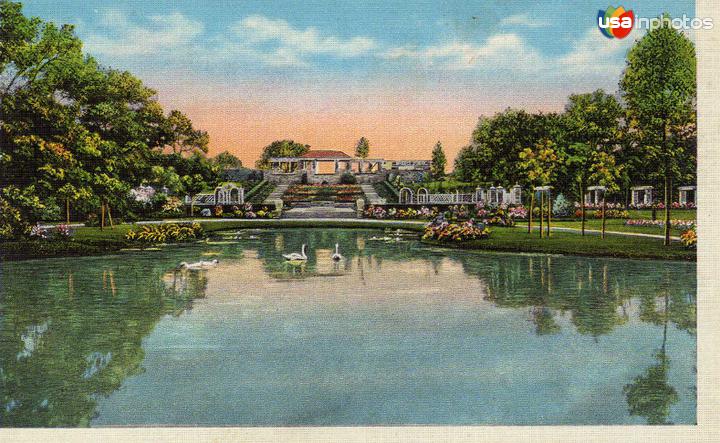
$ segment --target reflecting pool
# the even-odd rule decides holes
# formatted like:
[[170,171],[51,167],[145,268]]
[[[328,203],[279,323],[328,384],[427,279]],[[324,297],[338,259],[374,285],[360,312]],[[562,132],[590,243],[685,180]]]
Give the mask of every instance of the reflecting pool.
[[[693,424],[696,419],[696,277],[694,264],[538,255],[500,254],[432,248],[410,238],[382,240],[383,232],[333,229],[229,232],[207,242],[101,257],[38,260],[0,264],[0,425],[6,426],[208,425],[273,426],[445,424],[449,425],[618,424]],[[307,263],[288,264],[280,254],[300,251],[303,242],[309,246]],[[175,270],[179,263],[218,259],[220,263],[206,270]],[[331,260],[337,242],[343,260]]]

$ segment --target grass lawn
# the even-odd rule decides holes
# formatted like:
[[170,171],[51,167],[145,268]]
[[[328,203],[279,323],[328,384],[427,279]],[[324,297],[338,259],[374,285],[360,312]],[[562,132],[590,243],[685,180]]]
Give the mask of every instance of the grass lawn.
[[[606,222],[606,231],[628,232],[660,235],[664,235],[664,231],[663,227],[645,226],[625,226],[625,219],[608,219]],[[552,220],[551,227],[561,227],[581,229],[581,221]],[[586,229],[601,230],[602,226],[602,220],[590,219],[586,221]],[[679,229],[671,228],[671,236],[678,236],[684,231]],[[522,226],[526,226],[528,222],[521,222],[517,225]],[[533,220],[533,225],[537,226],[536,220]]]
[[660,239],[614,235],[607,235],[603,241],[597,233],[584,236],[576,233],[566,232],[553,232],[550,238],[539,238],[538,231],[528,234],[523,228],[491,228],[490,238],[481,240],[475,240],[463,243],[441,243],[433,241],[426,241],[426,243],[444,246],[450,246],[463,249],[481,249],[499,251],[561,254],[591,256],[605,256],[622,258],[657,259],[696,261],[696,250],[687,249],[679,242],[673,242],[669,247],[664,247]]
[[[614,235],[608,235],[604,241],[597,234],[589,233],[585,236],[572,232],[553,232],[551,237],[540,239],[536,230],[531,236],[527,234],[524,225],[513,228],[493,228],[489,239],[449,245],[454,247],[514,252],[525,252],[632,258],[648,258],[692,261],[696,260],[696,252],[685,248],[678,242],[673,242],[671,246],[665,248],[660,239]],[[108,254],[130,245],[124,236],[134,225],[122,224],[114,228],[84,227],[75,229],[73,241],[21,241],[0,243],[0,259],[9,260],[69,256]],[[401,221],[382,221],[366,219],[350,220],[328,220],[258,219],[225,221],[211,220],[201,222],[206,232],[236,229],[255,228],[323,228],[334,227],[351,228],[404,229],[423,232],[424,223]],[[443,246],[447,243],[426,242]],[[554,226],[563,226],[561,221]]]
[[[697,211],[690,209],[672,209],[670,215],[672,220],[695,220],[697,216]],[[628,210],[631,219],[652,219],[652,210]],[[656,210],[656,219],[662,220],[664,216],[664,210]]]

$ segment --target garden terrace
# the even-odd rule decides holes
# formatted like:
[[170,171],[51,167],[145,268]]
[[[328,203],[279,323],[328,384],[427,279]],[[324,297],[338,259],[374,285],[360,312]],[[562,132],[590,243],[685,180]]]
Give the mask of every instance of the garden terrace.
[[364,199],[364,194],[360,185],[293,185],[288,188],[283,196],[283,202],[289,205],[300,203],[326,202],[337,203],[354,203],[359,199]]

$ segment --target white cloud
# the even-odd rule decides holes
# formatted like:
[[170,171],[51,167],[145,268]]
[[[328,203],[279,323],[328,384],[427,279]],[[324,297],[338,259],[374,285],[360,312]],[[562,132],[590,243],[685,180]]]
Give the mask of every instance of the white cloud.
[[260,15],[251,15],[241,20],[232,27],[235,34],[250,44],[260,44],[274,41],[278,46],[277,51],[288,57],[299,57],[304,54],[328,54],[338,57],[356,57],[367,53],[377,46],[373,39],[365,37],[353,37],[349,39],[343,39],[333,36],[322,36],[316,28],[310,27],[303,29],[295,28],[286,21],[281,19],[273,19]]
[[604,38],[595,27],[588,29],[579,39],[572,43],[564,54],[550,55],[544,54],[516,33],[495,34],[479,45],[471,43],[454,41],[449,43],[424,47],[403,46],[391,48],[378,55],[389,60],[407,60],[415,63],[420,67],[450,70],[472,70],[485,72],[491,76],[499,76],[501,71],[513,75],[522,76],[531,75],[538,79],[561,79],[567,81],[600,81],[611,78],[614,83],[622,72],[626,52],[633,44],[638,35],[621,40]]
[[509,25],[522,26],[532,28],[536,28],[547,27],[551,26],[551,22],[549,20],[536,18],[530,16],[529,13],[521,13],[506,17],[499,23],[502,25]]
[[535,49],[529,46],[518,34],[497,34],[490,37],[481,45],[455,41],[446,44],[419,48],[405,46],[392,48],[382,53],[381,57],[392,60],[405,59],[413,59],[423,64],[451,69],[472,69],[480,67],[487,67],[495,69],[504,67],[526,71],[536,71],[540,66],[541,56]]
[[624,66],[624,57],[626,53],[634,43],[635,38],[640,37],[634,33],[641,32],[635,29],[633,34],[624,39],[609,39],[605,37],[595,28],[591,28],[579,39],[573,44],[569,52],[559,57],[555,62],[568,74],[577,76],[598,75],[611,75],[615,77],[619,76]]
[[199,36],[203,33],[204,25],[177,12],[167,15],[156,15],[148,17],[148,26],[142,26],[131,23],[123,13],[117,10],[108,10],[103,13],[99,20],[100,24],[114,31],[113,37],[102,35],[92,34],[86,38],[86,46],[92,53],[117,56],[148,55],[189,45]]

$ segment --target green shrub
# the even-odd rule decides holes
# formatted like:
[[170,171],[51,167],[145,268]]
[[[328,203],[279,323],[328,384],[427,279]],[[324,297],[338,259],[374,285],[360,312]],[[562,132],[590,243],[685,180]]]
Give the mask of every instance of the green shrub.
[[343,184],[357,184],[357,178],[352,173],[348,172],[344,172],[341,176],[340,179],[340,183]]
[[0,197],[0,240],[6,240],[25,235],[29,233],[30,227],[23,219],[19,210],[11,205],[8,201]]
[[142,243],[157,243],[190,241],[204,236],[204,231],[202,227],[199,223],[168,223],[156,225],[144,225],[139,229],[129,231],[126,235],[126,239],[132,241]]

